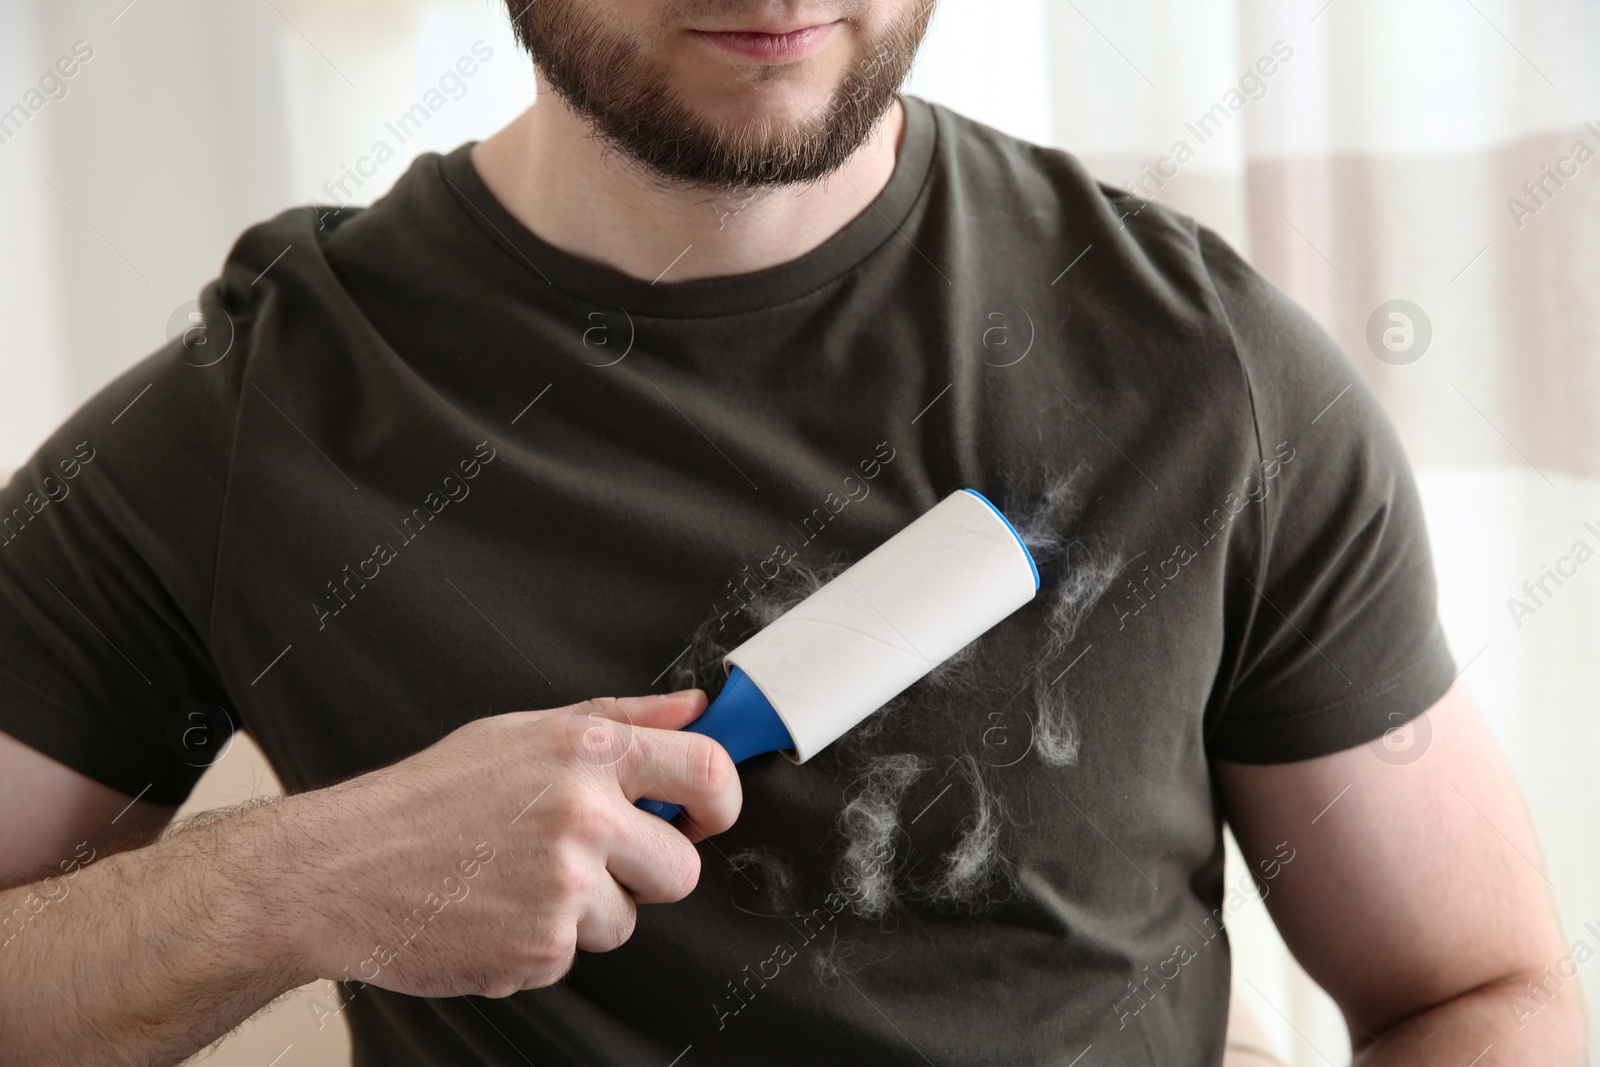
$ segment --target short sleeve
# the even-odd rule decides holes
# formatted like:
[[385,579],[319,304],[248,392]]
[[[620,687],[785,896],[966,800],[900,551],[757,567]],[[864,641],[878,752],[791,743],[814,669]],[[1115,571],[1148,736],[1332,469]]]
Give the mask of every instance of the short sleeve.
[[1258,498],[1256,543],[1230,560],[1226,595],[1226,657],[1207,727],[1207,751],[1213,757],[1247,763],[1289,762],[1316,757],[1372,741],[1426,710],[1447,691],[1457,672],[1438,619],[1436,585],[1426,527],[1413,475],[1395,429],[1355,366],[1306,312],[1241,260],[1218,236],[1201,229],[1201,250],[1228,320],[1248,387],[1258,436],[1258,467],[1243,489]]
[[194,329],[152,354],[107,385],[68,418],[0,490],[0,730],[100,783],[153,803],[176,804],[184,801],[206,762],[183,734],[198,700],[228,708],[207,647],[214,571],[242,356],[242,317],[224,310],[220,280],[202,292],[204,343]]

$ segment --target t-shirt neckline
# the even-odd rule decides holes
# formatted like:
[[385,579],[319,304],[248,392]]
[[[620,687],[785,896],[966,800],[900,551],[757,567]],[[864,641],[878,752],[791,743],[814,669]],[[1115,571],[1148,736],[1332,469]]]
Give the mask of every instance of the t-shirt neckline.
[[478,174],[470,156],[472,140],[435,159],[444,190],[472,223],[507,254],[514,265],[540,284],[550,284],[578,298],[625,308],[630,314],[675,318],[702,318],[745,313],[790,301],[827,284],[864,260],[887,239],[897,233],[925,186],[935,147],[935,121],[931,105],[917,97],[901,94],[905,115],[904,133],[890,179],[869,206],[822,244],[792,260],[754,272],[718,278],[654,284],[578,258],[551,245],[522,225],[491,193]]

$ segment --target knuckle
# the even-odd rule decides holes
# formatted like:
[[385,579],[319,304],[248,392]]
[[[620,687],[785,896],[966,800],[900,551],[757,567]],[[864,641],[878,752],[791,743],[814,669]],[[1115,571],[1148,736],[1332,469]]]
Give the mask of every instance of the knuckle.
[[541,739],[559,734],[562,716],[554,714],[534,712],[526,712],[504,717],[513,720],[513,724],[519,728],[527,731],[533,736]]
[[558,840],[588,842],[603,838],[615,829],[615,817],[606,798],[598,794],[589,781],[581,780],[558,790],[553,790],[544,816]]
[[515,979],[509,978],[503,978],[485,987],[483,996],[493,999],[503,999],[521,990],[521,983]]
[[463,976],[463,991],[472,994],[495,999],[503,998],[520,989],[520,983],[509,968],[485,967]]
[[576,838],[587,842],[601,842],[611,840],[615,833],[616,817],[610,806],[595,799],[578,806],[573,813],[569,828],[570,833]]
[[576,790],[566,796],[559,812],[559,834],[566,840],[585,843],[610,840],[616,829],[616,817],[609,804],[588,790]]
[[709,794],[720,794],[728,787],[730,778],[734,771],[731,761],[722,747],[711,739],[697,734],[681,734],[687,741],[684,752],[686,780],[698,791]]
[[565,976],[571,969],[576,961],[577,951],[575,935],[571,935],[567,938],[558,952],[550,957],[544,972],[548,977],[548,984],[552,984]]
[[627,756],[631,742],[631,733],[626,723],[592,708],[584,709],[563,717],[565,736],[563,758],[569,762],[575,762],[595,767],[609,767]]
[[603,767],[615,764],[627,753],[630,741],[629,733],[624,725],[606,717],[592,716],[579,721],[582,725],[576,736],[578,743],[578,754],[583,761],[591,765]]
[[591,714],[578,717],[577,721],[581,729],[581,737],[590,749],[605,751],[616,747],[621,732],[619,723],[610,718],[595,714]]
[[595,717],[612,718],[620,713],[620,705],[618,699],[614,697],[601,696],[588,698],[571,706],[571,710],[575,713],[587,717]]
[[557,900],[565,902],[585,895],[589,889],[591,878],[588,864],[580,857],[566,850],[557,850],[552,857],[547,874]]
[[506,744],[512,744],[532,758],[565,762],[565,748],[568,744],[568,732],[564,727],[567,716],[551,715],[527,720],[517,727],[518,733],[504,739]]
[[527,963],[529,972],[537,975],[555,972],[557,978],[564,973],[576,950],[576,931],[570,922],[545,924],[532,938],[528,946]]
[[565,977],[576,963],[576,953],[575,949],[560,962],[542,971],[537,982],[541,987],[553,985]]
[[543,804],[543,818],[558,835],[564,835],[566,829],[582,820],[580,812],[588,803],[581,790],[569,786],[551,790],[551,795]]

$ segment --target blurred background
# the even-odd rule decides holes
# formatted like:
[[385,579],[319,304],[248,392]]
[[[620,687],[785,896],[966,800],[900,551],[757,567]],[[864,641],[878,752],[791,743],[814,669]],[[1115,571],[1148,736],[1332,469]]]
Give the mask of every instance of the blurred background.
[[[1169,205],[1216,229],[1322,322],[1382,398],[1416,467],[1434,546],[1444,624],[1459,666],[1519,776],[1569,942],[1599,946],[1600,854],[1590,813],[1600,806],[1600,670],[1600,156],[1600,2],[1578,0],[942,0],[908,90],[1019,136],[1073,152],[1101,179]],[[530,61],[514,47],[502,0],[2,0],[0,29],[0,476],[17,466],[71,410],[123,368],[162,345],[245,226],[305,201],[370,203],[421,153],[484,137],[534,101]],[[1349,1062],[1340,1014],[1288,956],[1259,904],[1232,920],[1236,996],[1252,1010],[1279,1056],[1296,1065]],[[294,1067],[348,1063],[348,1044],[331,989],[311,987],[278,1003],[200,1057],[213,1064]],[[186,811],[232,802],[279,787],[257,751],[241,736],[204,779]],[[481,40],[493,52],[403,144],[388,127]],[[1427,738],[1403,730],[1387,743],[1392,762],[1423,758]],[[346,177],[382,140],[397,154],[356,179]],[[1600,963],[1578,972],[1600,1020]],[[1235,852],[1230,877],[1246,884]]]

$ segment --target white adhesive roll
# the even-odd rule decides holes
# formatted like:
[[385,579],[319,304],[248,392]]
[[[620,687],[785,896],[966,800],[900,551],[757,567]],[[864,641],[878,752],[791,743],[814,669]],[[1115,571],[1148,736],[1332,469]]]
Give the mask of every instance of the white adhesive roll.
[[972,490],[957,490],[724,657],[724,668],[739,667],[767,698],[795,741],[790,759],[803,763],[1033,598],[1038,589],[1037,568],[1010,522],[985,498]]

